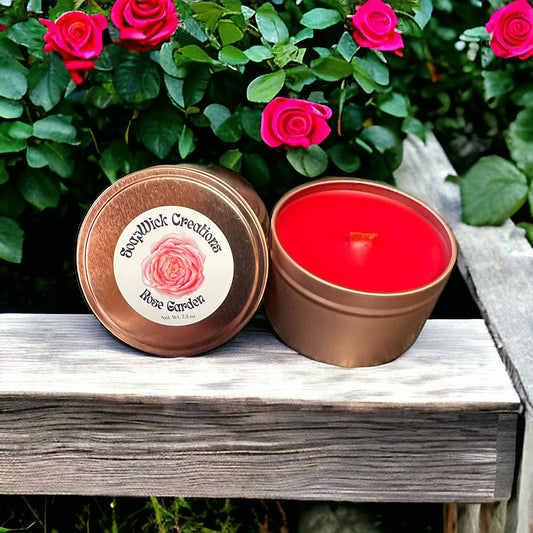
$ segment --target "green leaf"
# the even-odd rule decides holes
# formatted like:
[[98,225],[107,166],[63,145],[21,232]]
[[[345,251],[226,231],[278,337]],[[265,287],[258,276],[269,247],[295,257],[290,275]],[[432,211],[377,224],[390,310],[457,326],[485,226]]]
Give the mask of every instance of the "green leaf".
[[298,65],[298,66],[291,68],[285,70],[286,74],[286,78],[285,83],[288,88],[299,93],[307,85],[311,84],[317,79],[311,70],[307,65]]
[[84,104],[89,107],[94,107],[98,109],[105,109],[114,104],[118,104],[119,100],[114,92],[109,92],[113,90],[109,85],[107,87],[95,86],[90,87],[86,93],[83,99]]
[[224,142],[237,142],[240,138],[242,134],[242,128],[238,115],[232,115],[229,109],[222,105],[214,103],[216,104],[210,104],[204,111],[204,115],[208,117],[213,132]]
[[314,31],[310,28],[303,28],[302,30],[298,32],[295,36],[290,37],[290,42],[294,44],[298,44],[300,42],[305,40],[312,39],[314,36]]
[[99,165],[111,183],[115,181],[120,177],[129,173],[134,170],[143,166],[142,164],[137,165],[131,150],[124,140],[120,139],[115,141],[107,148],[103,152],[99,161]]
[[192,44],[181,47],[177,50],[182,56],[192,61],[199,63],[213,64],[217,62],[212,58],[201,48],[198,45]]
[[13,100],[2,97],[0,97],[0,118],[10,119],[17,118],[21,116],[23,111],[23,106],[17,100]]
[[468,29],[461,34],[460,39],[464,41],[474,42],[483,41],[489,41],[491,37],[484,26],[477,27]]
[[432,16],[433,9],[433,5],[432,0],[420,0],[419,5],[414,9],[415,13],[414,19],[420,29],[424,29],[430,20]]
[[396,92],[391,92],[389,93],[385,93],[378,95],[376,102],[379,109],[388,114],[396,117],[403,118],[407,117],[409,114],[409,102],[408,97]]
[[27,141],[24,139],[15,139],[11,137],[9,133],[12,125],[12,123],[8,122],[0,122],[0,153],[8,153],[17,152],[21,151],[25,149],[27,145]]
[[462,206],[462,219],[468,224],[477,226],[482,225],[500,225],[523,205],[527,197],[528,191],[528,183],[524,174],[508,161],[495,155],[481,158],[472,166],[460,181],[460,186]]
[[255,10],[249,7],[250,6],[241,5],[240,7],[241,13],[244,19],[247,21],[252,17],[255,15]]
[[104,48],[95,60],[95,64],[94,69],[96,71],[107,72],[111,72],[113,69],[113,63],[112,58],[110,52],[108,48]]
[[9,27],[5,30],[8,38],[18,44],[27,48],[30,55],[43,59],[44,55],[43,42],[43,37],[46,32],[45,26],[37,21],[35,18],[30,18],[26,21],[17,23]]
[[118,94],[126,104],[136,104],[154,99],[158,96],[160,88],[160,72],[158,66],[145,55],[126,51],[117,55],[118,64],[115,64],[115,68],[113,82]]
[[[188,17],[183,20],[178,27],[178,31],[182,30],[191,37],[200,42],[204,42],[208,40],[208,37],[203,28],[194,18]],[[181,13],[181,11],[178,12]]]
[[50,115],[35,122],[33,126],[33,135],[38,138],[73,144],[77,144],[77,130],[72,124],[72,117],[64,115]]
[[241,151],[237,149],[233,149],[227,151],[219,157],[219,161],[220,165],[224,166],[224,167],[239,173],[240,171],[241,173],[243,155]]
[[192,63],[187,66],[187,74],[184,81],[183,92],[185,107],[193,106],[201,101],[208,87],[211,76],[210,68],[207,64]]
[[14,139],[26,139],[30,138],[33,134],[33,127],[26,123],[20,121],[16,121],[12,123],[12,124],[9,130],[9,135]]
[[54,172],[63,178],[67,178],[73,175],[75,165],[75,161],[72,156],[72,151],[69,146],[62,144],[50,142],[47,142],[36,145],[29,145],[26,152],[26,158],[29,166],[33,168],[40,168],[47,166]]
[[515,86],[514,78],[510,72],[502,70],[496,70],[492,71],[484,70],[482,73],[484,89],[484,96],[490,107],[496,107],[498,98],[512,91]]
[[306,50],[295,45],[289,42],[285,42],[273,46],[272,50],[274,57],[274,63],[278,68],[282,68],[291,62],[302,63]]
[[364,128],[360,136],[356,141],[363,149],[372,148],[372,155],[369,160],[367,172],[373,179],[382,180],[388,180],[393,179],[392,172],[398,168],[402,161],[403,153],[403,147],[401,137],[396,129],[375,125]]
[[354,40],[352,36],[347,32],[343,32],[336,49],[339,54],[347,61],[350,62],[355,54],[359,49],[359,47]]
[[243,172],[247,179],[256,187],[264,187],[268,186],[271,180],[271,175],[266,161],[261,155],[254,153],[244,154],[243,161]]
[[228,119],[231,115],[231,111],[225,106],[221,104],[214,103],[207,106],[204,111],[204,115],[208,117],[212,129],[215,134],[224,121]]
[[345,135],[349,137],[356,137],[363,126],[363,113],[361,107],[353,102],[349,102],[342,108],[341,123],[341,131],[343,136]]
[[336,10],[323,8],[315,8],[303,15],[300,21],[302,25],[312,29],[324,29],[341,22],[342,18],[340,14]]
[[195,150],[196,145],[195,143],[194,134],[192,130],[186,126],[184,126],[180,135],[178,142],[178,150],[181,158],[184,159],[191,153]]
[[244,65],[250,61],[246,54],[241,50],[231,45],[227,45],[222,48],[219,52],[219,60],[227,64],[236,66],[240,65]]
[[23,231],[15,220],[1,216],[0,219],[0,258],[6,261],[14,263],[21,263],[24,235]]
[[[164,43],[161,48],[157,53],[157,60],[164,72],[169,75],[177,78],[184,77],[186,73],[185,69],[177,66],[174,57],[174,45],[171,43]],[[156,54],[154,51],[153,54]]]
[[330,57],[332,57],[333,53],[332,49],[328,47],[322,47],[317,46],[313,47],[313,49],[321,58]]
[[397,145],[397,138],[393,132],[385,127],[376,125],[367,127],[362,131],[361,137],[364,141],[372,145],[378,152],[383,153],[390,149],[394,149]]
[[185,103],[183,91],[184,90],[185,80],[176,78],[170,76],[165,73],[164,76],[164,82],[169,96],[172,102],[183,109],[185,108]]
[[19,61],[9,54],[2,48],[0,48],[0,71],[2,75],[0,77],[0,96],[6,98],[13,100],[17,100],[21,98],[26,94],[28,87],[28,75],[29,71],[19,63]]
[[166,157],[180,137],[183,127],[183,117],[175,108],[162,105],[157,105],[142,113],[137,120],[135,124],[135,130],[140,141],[153,153],[161,159]]
[[275,44],[283,42],[289,38],[289,32],[285,24],[276,11],[272,4],[266,2],[260,6],[256,13],[256,22],[261,35],[267,42]]
[[39,146],[33,145],[29,145],[26,151],[26,160],[28,164],[31,168],[42,168],[46,166],[48,162],[48,159]]
[[402,132],[414,134],[415,135],[425,142],[426,138],[426,126],[419,120],[413,117],[407,117],[402,123]]
[[239,26],[230,20],[221,20],[218,25],[218,31],[223,45],[229,45],[239,41],[243,38],[244,35],[243,32]]
[[361,161],[360,158],[355,151],[353,146],[344,143],[340,144],[336,144],[326,151],[330,158],[336,166],[344,172],[351,173],[358,169],[361,165]]
[[531,182],[533,179],[533,108],[525,108],[517,114],[516,118],[510,125],[505,135],[506,144],[510,152],[511,157],[519,169],[526,173]]
[[533,246],[533,223],[522,222],[517,224],[517,226],[525,230],[526,232],[526,237],[530,245]]
[[328,155],[319,145],[312,145],[308,148],[298,147],[292,147],[287,150],[287,159],[296,171],[305,176],[310,178],[317,177],[325,171],[328,165]]
[[58,0],[55,4],[53,8],[50,9],[48,14],[51,20],[55,20],[62,14],[67,11],[70,11],[76,9],[74,0]]
[[18,177],[17,186],[20,193],[27,202],[42,210],[48,207],[57,207],[60,197],[60,185],[58,180],[47,173],[39,169],[34,169],[24,168]]
[[326,81],[337,81],[347,77],[353,74],[352,65],[343,59],[334,57],[324,57],[315,59],[311,63],[310,65],[312,73],[319,78]]
[[379,86],[386,86],[389,82],[390,78],[388,68],[373,54],[367,54],[369,55],[358,57],[360,56],[353,57],[352,64],[354,72],[354,78],[361,87],[367,94],[379,89]]
[[225,8],[213,2],[198,1],[200,2],[191,2],[190,5],[195,14],[197,19],[204,23],[208,30],[213,31],[221,17],[229,12]]
[[43,62],[37,62],[33,64],[30,70],[28,79],[29,89],[29,96],[32,103],[37,106],[41,106],[45,111],[49,111],[58,104],[61,99],[66,88],[71,80],[71,77],[59,56],[55,54],[49,54]]
[[261,135],[260,131],[262,114],[260,110],[247,107],[243,107],[240,113],[241,122],[244,132],[253,139],[259,142],[261,141]]
[[286,74],[284,70],[278,70],[278,71],[260,76],[254,79],[247,87],[247,99],[252,102],[265,103],[270,101],[277,95],[284,85]]
[[216,133],[217,137],[223,141],[233,143],[239,141],[243,133],[242,126],[240,121],[240,117],[236,114],[232,114],[230,117],[221,124]]
[[272,49],[265,46],[260,45],[256,45],[251,47],[244,51],[244,54],[252,61],[258,63],[273,57]]
[[533,83],[521,83],[516,89],[510,96],[512,102],[516,105],[520,107],[528,107],[533,101]]

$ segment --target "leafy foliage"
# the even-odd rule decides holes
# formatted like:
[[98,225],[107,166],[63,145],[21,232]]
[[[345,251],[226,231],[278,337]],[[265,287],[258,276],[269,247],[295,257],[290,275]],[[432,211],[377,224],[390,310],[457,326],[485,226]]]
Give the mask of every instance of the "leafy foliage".
[[463,209],[463,219],[466,223],[479,225],[500,224],[510,215],[527,231],[531,243],[531,220],[533,216],[533,99],[532,58],[524,60],[515,57],[503,58],[496,56],[489,46],[491,38],[484,27],[493,12],[510,2],[499,0],[483,3],[473,0],[458,2],[446,0],[434,0],[434,12],[425,29],[406,51],[406,62],[413,70],[400,77],[404,90],[397,91],[416,103],[418,116],[424,121],[430,123],[458,171]]
[[[58,54],[43,52],[44,27],[36,17],[56,17],[79,6],[70,0],[61,1],[47,13],[43,4],[5,1],[0,8],[0,22],[8,28],[0,33],[0,197],[0,216],[3,220],[0,259],[18,262],[22,257],[23,232],[29,218],[45,210],[78,207],[81,213],[107,184],[138,168],[160,163],[220,164],[245,175],[270,206],[282,192],[308,178],[326,174],[358,173],[377,179],[392,180],[392,173],[402,160],[401,138],[409,131],[424,132],[420,122],[414,127],[410,98],[396,91],[388,68],[391,54],[357,47],[349,31],[348,17],[356,8],[343,0],[323,0],[242,3],[238,0],[188,2],[175,0],[180,25],[170,40],[156,50],[135,53],[108,39],[86,81],[76,86]],[[302,149],[271,149],[262,142],[260,134],[261,109],[277,95],[327,104],[334,112],[332,133],[323,145]],[[427,21],[428,2],[397,0],[392,4],[403,21],[403,34],[420,32]],[[111,6],[106,1],[82,5],[87,14],[109,14]]]

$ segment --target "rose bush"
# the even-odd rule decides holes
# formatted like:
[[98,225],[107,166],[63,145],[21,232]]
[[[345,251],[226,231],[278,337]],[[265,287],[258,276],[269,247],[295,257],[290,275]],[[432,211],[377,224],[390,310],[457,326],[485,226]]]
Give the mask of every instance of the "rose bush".
[[[442,140],[456,136],[458,151],[471,152],[458,177],[461,194],[463,220],[471,225],[501,224],[510,216],[524,229],[529,240],[533,245],[533,120],[531,66],[533,51],[533,8],[526,0],[493,1],[489,9],[478,7],[472,14],[475,20],[486,21],[485,25],[469,28],[458,34],[454,48],[459,52],[454,64],[462,65],[457,73],[443,71],[435,84],[436,91],[453,86],[455,75],[456,93],[450,111],[457,110],[456,126],[449,117],[445,125],[454,127],[455,131],[443,133]],[[471,113],[472,102],[477,102]],[[435,122],[436,127],[441,128],[440,122]],[[447,65],[452,62],[446,57]]]
[[390,5],[386,4],[381,0],[369,0],[362,5],[356,7],[356,13],[350,17],[353,28],[353,36],[356,43],[360,46],[386,51],[394,51],[404,47],[403,41],[400,33],[396,31],[398,20],[396,14]]
[[[431,122],[433,129],[449,156],[459,176],[449,177],[460,185],[463,221],[477,225],[500,224],[510,217],[525,230],[529,240],[533,245],[533,128],[532,57],[527,51],[533,35],[530,3],[519,0],[493,0],[485,5],[478,2],[439,4],[416,46],[406,48],[403,92],[417,101],[420,116]],[[417,84],[408,83],[417,68],[423,73]],[[501,46],[506,46],[507,53],[500,55]]]
[[291,147],[300,146],[307,148],[312,145],[319,144],[329,135],[331,129],[326,122],[332,115],[332,110],[327,106],[297,99],[278,97],[266,105],[262,113],[261,130],[261,136],[265,143],[271,147],[277,147],[283,145]]
[[65,65],[75,83],[81,84],[87,74],[95,65],[94,61],[102,51],[103,47],[102,31],[108,27],[107,19],[103,15],[97,14],[90,16],[80,11],[72,11],[63,14],[54,22],[44,19],[38,19],[48,30],[44,36],[44,51],[49,52],[57,52],[63,59]]
[[178,17],[174,3],[170,0],[117,0],[111,10],[110,16],[113,23],[119,31],[119,36],[116,42],[135,52],[141,52],[154,49],[163,42],[167,41],[177,28],[178,22]]
[[150,254],[142,261],[141,270],[143,282],[161,294],[177,297],[189,295],[198,289],[204,281],[204,270],[205,255],[194,240],[182,235],[170,234],[165,236],[151,246]]
[[[85,4],[64,0],[48,8],[46,3],[6,0],[0,3],[0,23],[8,27],[0,35],[0,260],[23,264],[17,275],[48,288],[59,270],[74,272],[71,259],[72,241],[85,211],[107,184],[132,171],[152,165],[186,163],[223,166],[244,175],[270,207],[283,192],[307,179],[324,175],[361,175],[389,181],[402,159],[402,140],[408,132],[424,136],[425,126],[415,115],[416,109],[391,73],[401,59],[388,51],[374,48],[375,42],[356,43],[350,23],[356,7],[342,0],[279,3],[233,0],[190,2],[182,0],[94,0]],[[401,32],[405,44],[424,28],[431,15],[431,3],[414,0],[392,0],[389,5],[398,22],[391,36]],[[76,25],[86,20],[99,22],[89,31]],[[43,298],[56,303],[55,294],[65,293],[64,286]],[[44,270],[41,258],[57,263]],[[73,293],[79,294],[73,276],[69,277]],[[72,29],[62,23],[70,17],[75,20]],[[70,246],[51,253],[47,246]]]

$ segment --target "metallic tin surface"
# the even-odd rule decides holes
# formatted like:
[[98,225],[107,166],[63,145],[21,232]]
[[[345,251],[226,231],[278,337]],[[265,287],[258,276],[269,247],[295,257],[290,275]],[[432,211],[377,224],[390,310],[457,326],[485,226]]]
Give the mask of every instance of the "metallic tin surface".
[[[277,202],[271,215],[270,252],[270,269],[264,304],[267,316],[275,331],[286,344],[302,354],[320,361],[340,366],[350,367],[373,366],[389,362],[401,355],[413,344],[430,314],[450,275],[457,257],[456,242],[450,229],[442,218],[419,200],[392,187],[372,181],[347,178],[328,178],[303,185],[290,191]],[[407,205],[429,221],[436,228],[446,243],[449,262],[440,276],[430,283],[414,290],[394,293],[372,293],[348,289],[323,280],[303,268],[292,259],[282,247],[276,234],[275,225],[277,215],[286,203],[296,198],[316,190],[318,187],[374,191]]]
[[[236,334],[254,314],[262,298],[266,283],[268,264],[268,252],[264,227],[269,223],[263,202],[240,176],[225,170],[204,168],[187,165],[153,167],[138,171],[121,178],[102,193],[89,210],[80,228],[77,246],[77,270],[80,287],[90,308],[103,325],[123,342],[148,353],[166,356],[182,356],[200,354],[224,343]],[[162,271],[174,268],[163,251],[173,247],[191,255],[185,259],[193,274],[176,286],[165,285],[160,278]]]

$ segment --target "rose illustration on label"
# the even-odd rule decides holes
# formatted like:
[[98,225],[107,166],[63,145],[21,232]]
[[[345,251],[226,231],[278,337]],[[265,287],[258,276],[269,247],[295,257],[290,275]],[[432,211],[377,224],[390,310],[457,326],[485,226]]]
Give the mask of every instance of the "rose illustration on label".
[[143,283],[162,294],[178,297],[191,294],[201,286],[204,281],[204,264],[206,256],[195,241],[182,234],[168,234],[152,245],[150,249],[150,254],[142,260],[141,269]]

